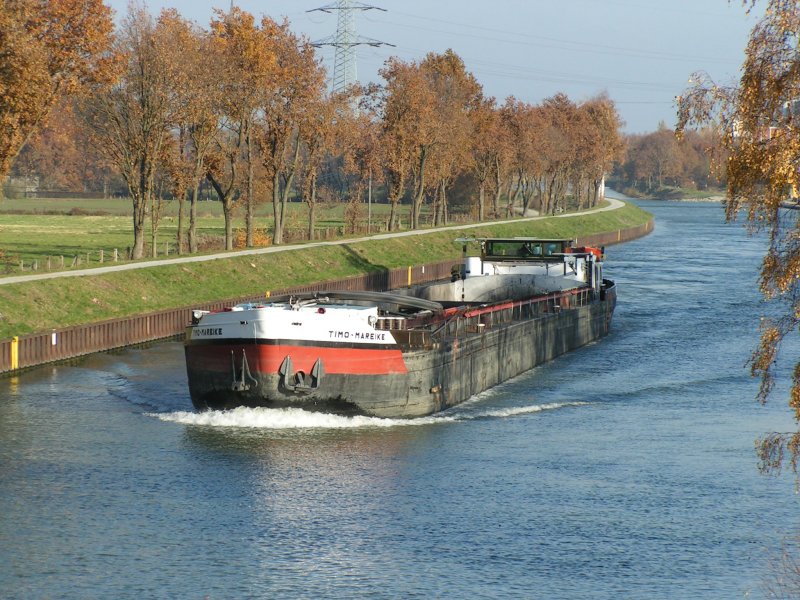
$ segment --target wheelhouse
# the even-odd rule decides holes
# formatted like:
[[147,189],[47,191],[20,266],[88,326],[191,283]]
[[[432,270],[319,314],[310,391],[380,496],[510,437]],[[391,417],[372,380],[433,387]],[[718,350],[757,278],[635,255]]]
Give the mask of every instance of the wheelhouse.
[[564,254],[572,247],[572,240],[525,238],[510,238],[504,239],[493,238],[479,240],[481,245],[481,259],[484,261],[497,262],[534,259],[545,261],[562,262]]

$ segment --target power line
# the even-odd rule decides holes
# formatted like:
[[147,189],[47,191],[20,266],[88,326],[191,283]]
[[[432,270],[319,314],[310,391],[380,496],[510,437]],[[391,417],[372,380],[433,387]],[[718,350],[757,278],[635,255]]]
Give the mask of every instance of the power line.
[[453,27],[462,28],[502,35],[502,37],[449,29],[443,29],[399,22],[390,22],[389,25],[416,31],[425,31],[438,34],[450,35],[459,38],[468,38],[500,43],[586,53],[659,60],[681,62],[689,60],[731,64],[735,62],[729,57],[708,57],[680,54],[660,51],[600,44],[595,42],[584,42],[554,38],[530,33],[525,33],[468,24],[451,20],[439,19],[427,16],[424,17],[408,13],[399,12],[398,15],[431,23],[439,23]]

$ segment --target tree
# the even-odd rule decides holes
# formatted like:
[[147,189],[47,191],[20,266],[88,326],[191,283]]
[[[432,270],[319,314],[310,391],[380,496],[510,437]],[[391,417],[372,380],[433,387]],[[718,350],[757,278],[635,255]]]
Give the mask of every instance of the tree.
[[383,123],[383,142],[387,148],[387,177],[391,205],[390,230],[396,226],[396,207],[404,193],[409,169],[413,175],[411,228],[418,228],[421,208],[429,182],[430,168],[433,161],[439,176],[433,178],[433,185],[441,197],[442,187],[454,178],[455,170],[467,168],[471,124],[468,113],[479,105],[481,94],[481,88],[474,76],[466,70],[462,59],[451,49],[442,54],[430,53],[419,63],[391,58],[380,72],[386,83],[378,92],[377,109]]
[[[765,403],[773,388],[775,366],[781,342],[791,333],[797,330],[800,319],[800,223],[793,217],[787,218],[780,210],[781,204],[800,187],[800,122],[797,118],[800,83],[800,56],[798,52],[798,32],[800,28],[800,4],[787,0],[766,0],[766,12],[751,31],[739,85],[722,86],[701,73],[693,75],[694,84],[678,100],[678,134],[682,133],[691,125],[712,123],[720,134],[720,147],[729,154],[722,167],[727,178],[726,214],[729,221],[744,212],[749,225],[767,230],[770,242],[760,272],[760,288],[765,297],[782,305],[779,317],[763,319],[760,343],[750,361],[752,375],[762,378],[758,398]],[[767,435],[758,444],[762,468],[767,471],[781,469],[786,457],[797,475],[800,456],[800,431]],[[796,362],[789,395],[789,404],[796,422],[800,423],[800,362]],[[757,0],[747,0],[744,4],[752,8]]]
[[173,103],[173,134],[176,138],[175,143],[170,145],[171,152],[167,154],[173,185],[173,191],[179,202],[177,238],[179,253],[183,253],[183,208],[187,191],[191,189],[188,235],[189,251],[194,254],[198,249],[196,228],[199,187],[208,172],[207,157],[216,142],[224,123],[224,118],[220,113],[220,99],[219,70],[223,61],[212,44],[209,34],[183,18],[173,8],[162,12],[159,21],[162,37],[170,42],[170,57],[164,65],[168,73],[168,93]]
[[581,104],[581,110],[585,112],[594,133],[590,141],[593,145],[588,158],[589,166],[588,175],[592,193],[591,206],[599,201],[599,192],[601,183],[606,173],[610,173],[614,164],[622,160],[625,152],[625,143],[620,131],[623,123],[612,100],[604,93]]
[[98,87],[88,103],[86,113],[100,149],[106,157],[118,170],[126,182],[132,202],[134,241],[130,256],[135,260],[144,255],[144,234],[147,215],[152,209],[155,198],[158,169],[165,156],[164,152],[175,117],[176,106],[174,100],[168,65],[172,41],[162,22],[156,23],[143,7],[131,4],[127,17],[123,20],[114,48],[115,54],[124,65],[121,79],[109,89]]
[[368,180],[370,166],[377,164],[374,155],[374,126],[369,112],[354,110],[353,105],[356,96],[362,93],[360,89],[354,88],[345,92],[310,99],[306,118],[301,121],[299,135],[303,145],[303,153],[299,179],[301,195],[308,208],[307,239],[314,240],[319,177],[325,160],[330,160],[337,150],[341,159],[336,161],[336,166],[345,173],[350,181],[354,181],[350,195],[351,213],[358,212],[351,209],[359,201]]
[[[420,65],[435,100],[433,118],[428,135],[429,145],[426,151],[430,158],[434,185],[438,201],[434,209],[434,223],[438,225],[446,223],[448,218],[447,191],[459,173],[465,171],[469,164],[473,137],[473,122],[470,117],[472,112],[478,110],[483,100],[482,89],[475,77],[467,71],[463,61],[456,53],[449,49],[442,54],[429,53]],[[415,200],[413,227],[419,227],[419,216],[424,190],[424,172],[420,178],[421,187]]]
[[45,124],[30,137],[19,153],[11,171],[12,174],[38,178],[39,189],[85,191],[97,185],[98,173],[93,173],[86,155],[93,150],[74,113],[75,109],[73,99],[63,99],[55,108]]
[[500,181],[505,178],[502,166],[507,162],[506,155],[510,152],[509,135],[502,111],[497,106],[494,98],[485,98],[475,109],[470,112],[470,118],[472,122],[473,142],[471,146],[471,161],[472,171],[478,184],[478,196],[477,215],[479,221],[483,221],[486,215],[486,196],[487,190],[494,188],[494,212],[496,212],[501,188]]
[[516,148],[513,129],[514,125],[514,108],[518,101],[512,96],[508,96],[500,110],[500,134],[497,154],[495,156],[493,173],[494,177],[494,192],[492,202],[492,213],[494,218],[499,218],[502,214],[500,203],[504,189],[510,196],[510,189],[516,154]]
[[[220,197],[226,221],[226,247],[232,247],[232,210],[234,201],[243,195],[246,206],[246,246],[253,246],[254,215],[256,183],[254,179],[257,157],[254,152],[258,133],[257,115],[267,89],[274,84],[279,59],[276,44],[278,25],[266,18],[259,26],[251,14],[234,7],[229,13],[218,12],[211,24],[211,47],[218,60],[218,68],[215,74],[219,85],[218,108],[220,124],[227,131],[214,139],[213,160],[214,168],[207,171],[208,178]],[[244,180],[240,172],[242,167],[245,171]],[[222,172],[219,167],[223,164],[227,166]]]
[[64,97],[94,83],[108,81],[113,74],[107,54],[112,38],[113,26],[110,9],[100,0],[55,0],[48,2],[33,0],[5,0],[0,6],[0,130],[4,131],[0,139],[0,198],[2,198],[2,187],[14,161],[25,143],[46,119],[53,107]]
[[309,119],[314,119],[313,107],[324,94],[324,71],[318,63],[313,46],[307,40],[298,38],[290,31],[287,21],[279,24],[266,17],[261,21],[261,29],[275,59],[275,67],[262,86],[255,133],[260,160],[271,186],[273,206],[273,244],[283,243],[287,202],[292,191],[300,160],[301,142],[299,131],[304,128]]
[[644,137],[638,148],[637,157],[637,172],[648,179],[648,189],[657,189],[669,182],[675,184],[679,175],[681,164],[677,141],[673,133],[662,123],[657,131]]
[[511,149],[510,168],[508,172],[509,203],[506,211],[508,217],[513,214],[513,205],[517,200],[521,200],[523,213],[530,207],[534,193],[539,193],[538,209],[543,210],[542,192],[545,186],[545,143],[548,125],[544,109],[517,100],[510,96],[503,107],[504,117],[510,135]]
[[[424,166],[427,145],[425,140],[420,141],[420,130],[425,131],[432,118],[434,100],[417,64],[412,62],[407,63],[395,58],[390,58],[380,72],[386,83],[380,88],[372,89],[375,99],[375,109],[382,124],[381,143],[384,148],[386,178],[388,186],[388,199],[391,206],[388,227],[391,232],[397,228],[398,220],[397,208],[406,191],[408,177],[413,165],[418,173],[416,184],[420,185],[420,174],[424,184]],[[422,161],[422,174],[418,172]]]
[[562,206],[570,176],[576,160],[576,128],[578,120],[577,107],[565,94],[561,93],[544,100],[541,107],[545,124],[542,136],[543,142],[542,154],[545,160],[544,171],[547,175],[544,182],[546,193],[541,209],[545,213],[549,212],[554,213]]

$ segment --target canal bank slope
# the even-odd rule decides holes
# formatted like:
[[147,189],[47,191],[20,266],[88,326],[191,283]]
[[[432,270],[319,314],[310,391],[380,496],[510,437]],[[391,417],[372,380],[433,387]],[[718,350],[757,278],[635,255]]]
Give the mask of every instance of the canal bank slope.
[[0,372],[180,334],[187,322],[191,307],[219,308],[243,300],[263,298],[264,294],[309,289],[389,289],[446,276],[452,263],[460,258],[461,247],[452,240],[464,236],[487,237],[525,236],[579,239],[579,243],[607,245],[646,235],[652,228],[652,216],[633,205],[612,201],[606,207],[587,213],[519,219],[505,222],[454,227],[288,247],[267,248],[203,257],[189,257],[132,268],[128,265],[105,272],[93,270],[68,277],[59,274],[0,280]]

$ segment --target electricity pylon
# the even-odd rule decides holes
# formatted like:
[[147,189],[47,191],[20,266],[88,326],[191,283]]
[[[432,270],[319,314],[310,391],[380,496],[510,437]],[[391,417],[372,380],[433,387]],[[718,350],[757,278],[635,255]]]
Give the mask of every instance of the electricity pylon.
[[307,12],[319,11],[329,13],[338,11],[337,27],[336,34],[312,43],[314,47],[329,46],[335,47],[335,55],[332,86],[333,92],[342,92],[357,82],[356,46],[365,45],[376,47],[384,45],[393,46],[393,45],[370,38],[356,35],[354,15],[356,11],[379,10],[386,12],[384,9],[349,0],[337,0],[336,2]]

